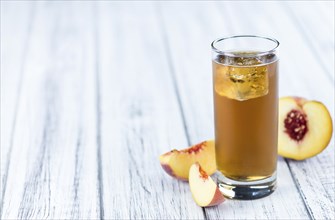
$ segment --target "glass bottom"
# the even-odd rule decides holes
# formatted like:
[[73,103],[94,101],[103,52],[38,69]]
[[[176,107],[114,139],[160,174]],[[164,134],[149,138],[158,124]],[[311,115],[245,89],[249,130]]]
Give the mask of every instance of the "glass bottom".
[[214,176],[214,180],[216,179],[217,184],[222,194],[226,197],[232,199],[245,200],[249,200],[258,199],[270,195],[276,188],[276,171],[274,174],[267,178],[255,181],[238,181],[230,179],[224,176],[221,172],[217,171]]

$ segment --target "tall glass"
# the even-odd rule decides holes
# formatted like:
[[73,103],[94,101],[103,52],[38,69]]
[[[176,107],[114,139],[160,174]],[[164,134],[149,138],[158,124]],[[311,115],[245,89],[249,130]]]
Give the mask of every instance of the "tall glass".
[[220,190],[227,197],[235,199],[255,199],[269,195],[275,190],[276,184],[278,109],[278,62],[277,49],[280,43],[274,39],[258,36],[245,35],[216,39],[212,44],[213,83],[215,127],[215,145],[217,169],[217,179]]

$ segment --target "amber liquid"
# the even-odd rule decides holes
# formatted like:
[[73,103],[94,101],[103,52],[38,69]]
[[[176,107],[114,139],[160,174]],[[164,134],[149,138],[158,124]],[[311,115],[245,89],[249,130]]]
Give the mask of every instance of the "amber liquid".
[[[260,67],[266,69],[267,79],[267,90],[266,94],[253,98],[249,98],[245,100],[238,100],[218,93],[215,88],[215,84],[218,80],[216,76],[221,67],[226,65],[221,63],[219,58],[213,61],[214,104],[215,126],[215,141],[217,168],[223,175],[231,179],[239,181],[251,181],[264,179],[272,175],[276,171],[277,155],[277,142],[278,92],[277,61],[273,56],[271,61],[262,61],[267,63]],[[258,66],[243,66],[243,68],[253,68],[257,71]]]

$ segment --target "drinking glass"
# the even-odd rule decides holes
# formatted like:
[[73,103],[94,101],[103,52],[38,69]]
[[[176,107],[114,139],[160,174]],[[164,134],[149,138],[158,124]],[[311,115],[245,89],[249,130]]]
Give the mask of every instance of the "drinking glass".
[[213,91],[214,103],[216,164],[218,171],[216,175],[220,191],[227,197],[235,199],[255,199],[269,195],[276,189],[277,144],[278,126],[278,60],[277,49],[280,43],[272,38],[248,35],[241,35],[222,38],[212,41]]

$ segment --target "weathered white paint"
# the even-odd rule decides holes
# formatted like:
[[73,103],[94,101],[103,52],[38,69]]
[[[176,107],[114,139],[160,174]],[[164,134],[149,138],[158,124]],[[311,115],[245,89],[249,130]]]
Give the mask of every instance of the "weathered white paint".
[[101,128],[102,146],[103,187],[104,215],[106,219],[112,218],[123,219],[135,218],[150,219],[164,218],[169,219],[203,219],[203,212],[192,200],[187,183],[176,181],[166,175],[159,165],[158,156],[166,150],[166,146],[187,146],[184,128],[172,78],[169,64],[164,45],[163,37],[153,4],[141,2],[141,3],[128,2],[128,3],[101,4],[99,8],[99,61],[101,105]]
[[[21,91],[20,87],[22,80],[22,75],[25,68],[27,51],[29,43],[31,26],[33,18],[33,5],[28,3],[18,5],[10,4],[7,2],[1,3],[1,44],[1,94],[1,135],[1,161],[1,187],[0,208],[6,187],[8,172],[7,172],[11,161],[10,160],[13,138],[13,130],[15,129],[18,104]],[[22,16],[17,16],[18,12]],[[2,209],[0,209],[0,217],[1,215]]]
[[[99,201],[97,173],[96,123],[95,78],[95,66],[94,45],[90,7],[82,5],[79,11],[75,2],[64,5],[60,2],[35,2],[36,6],[26,59],[23,72],[21,90],[18,106],[11,157],[6,159],[11,160],[7,180],[7,185],[2,208],[2,219],[41,219],[45,218],[54,219],[90,219],[99,218]],[[7,44],[15,44],[14,41]],[[22,4],[18,2],[12,4]]]
[[[127,219],[131,218],[150,219],[321,219],[334,219],[334,142],[321,154],[314,158],[300,162],[278,158],[278,189],[269,197],[253,201],[229,201],[217,207],[202,209],[194,203],[187,183],[175,180],[165,174],[159,165],[158,156],[174,147],[181,148],[213,137],[213,127],[210,42],[221,35],[244,34],[256,34],[272,36],[281,41],[280,95],[299,95],[325,102],[334,117],[334,71],[333,66],[334,48],[334,13],[331,9],[335,3],[277,2],[100,2],[7,2],[1,2],[1,219]],[[318,16],[307,17],[318,12]],[[321,61],[318,56],[325,54]]]

